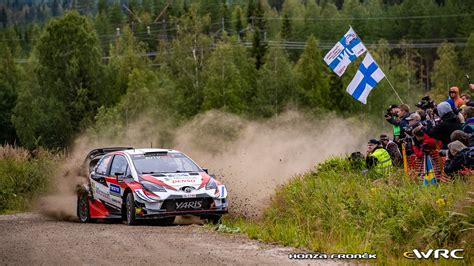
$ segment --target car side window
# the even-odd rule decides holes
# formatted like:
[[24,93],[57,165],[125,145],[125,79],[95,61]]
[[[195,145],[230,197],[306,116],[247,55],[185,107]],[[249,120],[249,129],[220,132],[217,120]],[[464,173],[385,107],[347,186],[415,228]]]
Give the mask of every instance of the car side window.
[[128,164],[126,159],[124,156],[120,155],[115,155],[113,160],[110,172],[110,175],[114,177],[115,173],[121,173],[125,174],[127,172],[127,168]]
[[112,157],[111,155],[106,155],[108,156],[104,156],[99,162],[96,168],[95,172],[98,174],[106,175],[109,164]]

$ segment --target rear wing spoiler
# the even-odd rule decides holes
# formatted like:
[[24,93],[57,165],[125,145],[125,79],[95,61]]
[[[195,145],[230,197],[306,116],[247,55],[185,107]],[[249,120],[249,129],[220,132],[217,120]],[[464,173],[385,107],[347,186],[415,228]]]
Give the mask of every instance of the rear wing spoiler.
[[124,150],[128,150],[135,149],[132,147],[108,147],[104,148],[100,148],[91,150],[86,157],[85,160],[91,160],[99,156],[102,156],[108,153],[118,151]]

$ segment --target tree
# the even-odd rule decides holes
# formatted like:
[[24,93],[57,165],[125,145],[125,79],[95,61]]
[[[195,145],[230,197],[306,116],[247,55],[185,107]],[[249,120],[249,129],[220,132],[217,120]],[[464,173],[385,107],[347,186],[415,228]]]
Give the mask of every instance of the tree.
[[5,45],[5,43],[0,43],[0,124],[2,125],[0,128],[0,145],[7,143],[13,144],[16,139],[15,129],[11,120],[13,108],[14,108],[17,96],[17,86],[19,75],[12,51],[17,50],[13,47],[11,48]]
[[151,68],[151,63],[145,55],[146,53],[145,45],[137,40],[134,36],[129,27],[125,27],[120,37],[116,40],[115,44],[111,46],[109,55],[110,59],[106,67],[105,76],[107,81],[104,87],[101,91],[101,98],[104,99],[104,105],[109,106],[116,104],[127,91],[131,73],[136,69],[140,69]]
[[[178,122],[173,104],[175,93],[174,85],[166,73],[162,71],[155,73],[152,69],[146,68],[134,68],[129,75],[129,80],[127,86],[127,92],[121,98],[117,104],[109,107],[104,106],[100,108],[96,117],[96,122],[91,131],[98,138],[99,142],[115,142],[133,138],[132,142],[142,145],[146,143],[147,145],[151,142],[156,145],[164,146],[171,146],[171,132]],[[136,139],[136,135],[130,136],[129,134],[136,134],[135,128],[132,123],[138,123],[140,127],[140,139]]]
[[236,6],[233,11],[232,21],[235,21],[233,28],[240,39],[241,38],[243,37],[242,29],[243,31],[244,27],[242,17],[243,16],[241,7],[240,6]]
[[160,61],[169,72],[176,85],[177,95],[175,101],[178,112],[182,117],[187,118],[191,117],[198,113],[201,109],[203,98],[202,72],[203,68],[206,64],[208,57],[211,52],[210,48],[212,41],[208,36],[203,33],[205,28],[209,27],[210,21],[210,16],[198,17],[196,7],[191,7],[190,11],[186,14],[172,21],[179,25],[176,37],[170,44],[170,48],[163,51]]
[[[465,49],[464,47],[463,58],[463,64],[464,68],[466,71],[466,73],[472,75],[470,76],[474,76],[474,33],[471,33],[469,37]],[[474,78],[473,81],[474,83]]]
[[289,16],[286,12],[284,15],[283,22],[281,30],[281,38],[284,40],[291,40],[292,34],[291,21],[289,20]]
[[6,28],[8,24],[8,16],[5,9],[5,5],[4,7],[3,5],[0,11],[0,23],[1,23],[3,28]]
[[330,102],[331,94],[330,94],[328,82],[329,82],[328,78],[325,72],[327,68],[323,62],[323,58],[316,39],[312,34],[307,40],[304,51],[297,63],[295,67],[295,72],[298,88],[299,100],[302,105],[306,107],[327,109],[331,109]]
[[119,27],[121,24],[123,20],[123,15],[119,4],[118,3],[114,3],[110,8],[110,10],[108,14],[110,22],[110,23],[116,27]]
[[[51,20],[44,29],[36,47],[37,64],[33,68],[38,80],[30,81],[38,83],[30,89],[24,88],[21,92],[20,99],[17,105],[14,122],[22,142],[29,144],[30,146],[41,145],[49,148],[64,147],[71,143],[74,136],[92,122],[95,115],[97,106],[101,105],[99,95],[100,85],[99,78],[102,74],[102,67],[100,50],[97,36],[90,20],[81,16],[76,12],[69,12],[63,17]],[[27,110],[28,103],[23,101],[35,99],[34,105],[37,110]],[[24,129],[25,123],[31,128]]]
[[253,100],[254,112],[259,116],[268,117],[282,112],[288,103],[294,99],[295,95],[295,84],[292,67],[285,50],[277,48],[270,48],[266,56],[265,63],[259,71],[257,86],[257,93]]
[[216,49],[212,54],[209,59],[204,70],[204,91],[203,110],[218,109],[234,113],[247,113],[251,104],[254,76],[255,69],[247,56],[244,48],[234,41],[228,42],[225,41],[218,44]]
[[432,87],[433,93],[438,101],[446,100],[448,89],[452,86],[461,86],[462,78],[462,73],[460,70],[458,57],[453,44],[448,43],[444,42],[438,49],[437,52],[438,59],[434,63],[432,75]]

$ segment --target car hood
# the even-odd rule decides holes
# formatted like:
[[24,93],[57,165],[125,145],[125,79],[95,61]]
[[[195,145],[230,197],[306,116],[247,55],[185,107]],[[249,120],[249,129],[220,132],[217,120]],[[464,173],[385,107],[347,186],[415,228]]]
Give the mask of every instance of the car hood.
[[160,185],[170,188],[176,189],[177,190],[181,188],[190,186],[198,189],[206,185],[210,180],[210,176],[203,172],[201,173],[168,173],[148,175],[143,175],[141,179]]

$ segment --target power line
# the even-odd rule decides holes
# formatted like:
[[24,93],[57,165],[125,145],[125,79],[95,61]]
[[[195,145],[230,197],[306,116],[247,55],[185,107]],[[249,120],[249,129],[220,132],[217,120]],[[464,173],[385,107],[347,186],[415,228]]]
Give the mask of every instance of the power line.
[[278,20],[286,20],[284,19],[293,20],[317,21],[332,20],[340,20],[344,21],[353,20],[394,20],[415,19],[438,18],[463,17],[470,17],[474,16],[474,14],[447,14],[443,15],[429,15],[407,16],[399,16],[377,17],[285,17],[250,17],[255,19]]

